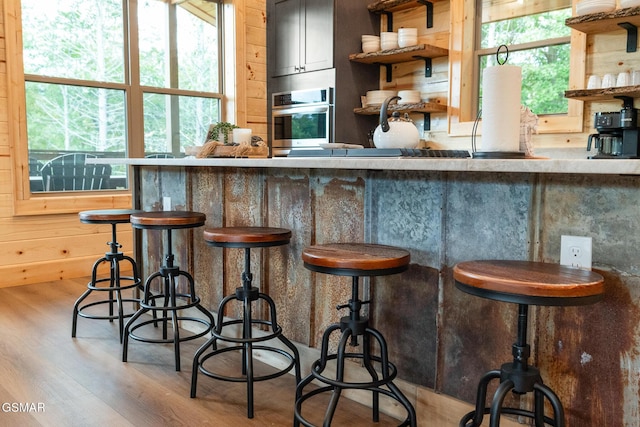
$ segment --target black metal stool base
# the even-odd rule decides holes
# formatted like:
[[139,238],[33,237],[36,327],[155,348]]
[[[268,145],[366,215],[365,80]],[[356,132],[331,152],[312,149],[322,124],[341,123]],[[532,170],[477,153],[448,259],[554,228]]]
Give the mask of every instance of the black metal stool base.
[[[524,373],[529,378],[537,376],[539,380],[532,383],[530,391],[534,393],[534,410],[528,410],[519,408],[503,407],[502,405],[509,391],[514,392],[516,382],[524,380],[519,375],[523,373],[514,373],[511,362],[503,365],[502,369],[487,372],[482,378],[478,386],[476,406],[475,410],[468,413],[461,419],[459,427],[480,427],[485,415],[490,415],[490,427],[499,427],[501,414],[507,414],[533,419],[536,427],[542,427],[546,425],[557,427],[565,427],[564,410],[558,397],[550,388],[543,384],[538,371],[535,367],[528,367],[528,371]],[[500,383],[495,393],[490,406],[486,406],[486,396],[489,383],[495,379],[499,379]],[[544,401],[546,397],[555,412],[553,418],[544,415]]]
[[[159,344],[174,343],[175,370],[180,372],[180,343],[202,337],[210,332],[214,325],[214,319],[211,313],[200,305],[200,299],[195,296],[195,286],[192,275],[171,265],[162,267],[160,271],[151,275],[145,282],[143,298],[140,303],[140,308],[129,320],[124,329],[123,352],[122,361],[127,363],[128,353],[128,338],[141,342]],[[182,321],[188,321],[202,324],[205,328],[199,332],[181,337],[179,323]],[[139,329],[152,324],[157,327],[158,323],[162,323],[162,338],[153,338],[134,333]],[[176,279],[180,276],[186,277],[189,284],[189,293],[177,293],[176,288]],[[151,283],[158,278],[162,278],[164,288],[161,294],[151,294]],[[178,311],[194,308],[200,311],[206,317],[179,316]],[[149,311],[153,312],[153,319],[135,323],[138,318]],[[168,337],[168,324],[170,320],[173,332],[173,337]],[[156,304],[156,300],[164,300],[163,306]],[[156,317],[157,312],[163,313],[160,317]],[[186,301],[178,301],[182,298]]]
[[[295,370],[296,384],[300,381],[299,353],[295,345],[282,334],[282,328],[277,324],[275,303],[267,294],[261,293],[254,287],[245,287],[237,288],[235,294],[225,297],[219,305],[217,326],[213,329],[211,338],[199,348],[194,357],[192,369],[191,398],[195,398],[197,391],[197,377],[199,372],[208,377],[223,381],[247,383],[247,418],[254,418],[254,395],[253,386],[255,382],[273,379]],[[207,369],[204,365],[207,360],[224,353],[234,352],[235,351],[242,352],[242,365],[241,374],[237,376],[225,376]],[[276,354],[289,361],[287,366],[265,375],[255,375],[253,365],[253,350],[259,350]],[[242,319],[223,321],[225,306],[233,301],[243,301],[244,315]],[[268,304],[271,319],[253,319],[251,313],[251,301],[263,300]],[[224,328],[236,324],[241,324],[243,332],[241,338],[223,335]],[[254,337],[251,330],[253,325],[268,326],[272,331],[264,336]],[[278,338],[290,351],[275,347],[255,344],[269,341]],[[226,347],[218,348],[218,341],[236,344]],[[209,348],[213,348],[210,353],[204,354]]]
[[[73,308],[72,329],[71,337],[76,337],[78,316],[88,319],[113,321],[118,319],[119,338],[121,343],[123,342],[124,326],[124,320],[131,317],[134,313],[124,313],[124,303],[129,302],[136,305],[141,301],[137,298],[122,298],[122,291],[137,288],[142,289],[142,282],[138,275],[136,263],[132,258],[120,252],[111,252],[96,261],[93,266],[91,279],[87,284],[87,289],[76,301]],[[97,271],[100,265],[106,262],[110,263],[110,272],[109,277],[97,279]],[[108,297],[102,300],[83,303],[92,292],[108,292]],[[120,276],[120,264],[124,260],[131,265],[133,276]],[[87,308],[108,305],[108,314],[89,313]],[[112,246],[117,243],[109,242]]]
[[[490,427],[499,427],[501,414],[507,414],[530,418],[535,421],[535,427],[543,427],[547,425],[555,427],[565,427],[564,409],[558,396],[548,387],[544,385],[539,371],[536,367],[527,365],[530,354],[530,348],[526,341],[526,337],[528,317],[528,304],[519,304],[518,327],[517,341],[512,346],[513,361],[502,365],[501,370],[493,370],[485,373],[478,384],[475,409],[464,416],[459,423],[459,427],[480,427],[485,414],[490,414]],[[534,396],[533,410],[527,410],[518,408],[502,407],[503,403],[509,391],[521,395],[533,392]],[[495,379],[500,382],[489,406],[486,405],[486,399],[488,384]],[[554,411],[553,417],[544,416],[545,402],[546,397]]]
[[[345,328],[345,317],[342,323],[329,326],[323,335],[321,354],[321,358],[312,364],[311,373],[299,383],[296,389],[296,398],[294,414],[294,426],[302,425],[311,427],[315,425],[303,417],[302,406],[305,401],[319,394],[330,392],[331,396],[324,418],[323,426],[327,427],[331,425],[342,390],[347,389],[370,390],[373,394],[372,417],[374,422],[379,422],[379,395],[383,394],[395,400],[407,410],[407,418],[398,426],[409,426],[413,427],[417,425],[415,409],[404,395],[393,382],[397,374],[397,370],[394,364],[388,361],[388,355],[386,341],[379,331],[365,326],[362,332],[362,352],[354,353],[345,351],[348,341],[354,342],[354,334],[350,328]],[[346,359],[360,359],[371,377],[371,381],[365,382],[344,382],[345,364]],[[336,354],[328,354],[328,348],[330,335],[337,330],[343,330]],[[322,375],[329,361],[336,361],[336,379]],[[314,380],[328,385],[313,390],[304,394],[304,388]],[[370,354],[371,338],[376,340],[380,348],[380,356]],[[374,362],[380,365],[380,376],[374,368]],[[365,317],[360,319],[366,323]]]

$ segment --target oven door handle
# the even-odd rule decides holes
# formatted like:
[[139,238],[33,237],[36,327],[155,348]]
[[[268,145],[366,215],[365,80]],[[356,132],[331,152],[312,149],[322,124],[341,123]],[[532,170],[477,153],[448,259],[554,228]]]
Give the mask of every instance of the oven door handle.
[[284,116],[296,114],[321,113],[325,113],[332,107],[328,104],[324,104],[317,106],[310,106],[290,107],[281,109],[273,108],[272,113],[273,116]]

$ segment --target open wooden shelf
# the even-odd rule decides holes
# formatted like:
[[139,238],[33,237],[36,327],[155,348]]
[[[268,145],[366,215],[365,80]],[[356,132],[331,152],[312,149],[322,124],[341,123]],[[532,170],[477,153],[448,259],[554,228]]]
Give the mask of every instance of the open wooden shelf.
[[591,89],[569,90],[565,91],[565,98],[576,99],[586,101],[602,101],[613,100],[617,97],[623,96],[635,98],[640,96],[640,85],[634,86],[615,87],[599,89]]
[[389,64],[413,61],[428,58],[434,58],[448,56],[448,49],[438,47],[424,44],[414,45],[402,48],[385,50],[375,52],[350,54],[349,57],[350,61],[372,64]]
[[577,16],[566,19],[565,25],[587,34],[592,34],[610,32],[618,25],[622,23],[628,23],[634,26],[640,26],[640,7],[619,9],[611,12],[606,12]]
[[[430,113],[447,112],[447,106],[442,104],[426,102],[427,103],[407,104],[392,104],[388,106],[387,112],[390,114],[394,112],[405,113]],[[356,108],[354,109],[354,113],[362,115],[380,115],[381,106],[370,106],[372,107]]]

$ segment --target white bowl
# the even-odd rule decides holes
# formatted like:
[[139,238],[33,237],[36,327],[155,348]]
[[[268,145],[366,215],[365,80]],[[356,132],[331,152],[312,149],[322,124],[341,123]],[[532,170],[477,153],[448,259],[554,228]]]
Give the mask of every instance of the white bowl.
[[382,105],[385,100],[390,97],[397,95],[397,91],[391,90],[374,90],[370,91],[367,91],[366,98],[366,102],[367,106],[378,106]]
[[615,10],[616,6],[615,0],[583,0],[577,3],[575,8],[577,16],[596,13],[609,12]]
[[398,45],[401,49],[403,47],[414,46],[418,44],[418,42],[417,37],[399,37],[398,40]]
[[640,6],[640,0],[620,0],[620,7],[623,8],[627,8]]
[[399,37],[408,36],[413,37],[417,37],[418,32],[417,28],[401,28],[397,30],[398,36]]
[[362,42],[373,41],[380,41],[380,37],[379,36],[371,35],[363,35],[361,36],[361,40]]
[[398,38],[397,33],[389,32],[382,32],[380,37],[380,45],[382,50],[394,49],[398,49]]
[[375,52],[380,50],[381,48],[380,43],[378,42],[365,42],[363,43],[362,44],[362,51],[365,53]]
[[398,104],[415,104],[421,102],[421,96],[420,91],[416,90],[401,90],[396,94],[402,99],[398,100]]

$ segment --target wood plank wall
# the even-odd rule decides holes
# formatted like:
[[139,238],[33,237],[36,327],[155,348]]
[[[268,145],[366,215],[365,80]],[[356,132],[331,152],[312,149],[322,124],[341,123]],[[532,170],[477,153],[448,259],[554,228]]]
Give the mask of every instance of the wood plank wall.
[[[7,88],[7,67],[11,65],[12,58],[6,58],[5,39],[5,25],[3,12],[0,16],[0,261],[0,287],[23,285],[65,278],[81,277],[88,275],[95,260],[103,255],[109,249],[105,244],[111,240],[111,226],[88,225],[80,223],[76,214],[14,216],[14,176],[13,169],[15,141],[10,141],[9,134]],[[242,124],[252,128],[255,134],[266,138],[267,131],[266,112],[266,0],[234,0],[237,7],[235,17],[240,27],[236,28],[235,53],[237,62],[235,91],[237,95],[234,114]],[[118,239],[126,253],[131,253],[133,234],[129,225],[119,225],[118,230]],[[2,11],[10,0],[0,0]]]

